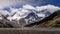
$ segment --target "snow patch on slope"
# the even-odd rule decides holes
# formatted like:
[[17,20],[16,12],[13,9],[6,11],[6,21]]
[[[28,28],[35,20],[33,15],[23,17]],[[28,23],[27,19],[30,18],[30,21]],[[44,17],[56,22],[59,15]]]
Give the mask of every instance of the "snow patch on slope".
[[[60,7],[59,7],[52,5],[41,6],[37,6],[35,7],[31,5],[27,4],[25,5],[23,5],[22,8],[17,9],[13,8],[10,7],[11,10],[10,14],[9,12],[4,10],[0,10],[0,14],[7,15],[7,14],[10,15],[6,18],[12,21],[13,20],[18,20],[22,18],[25,18],[29,13],[33,12],[37,15],[39,16],[37,17],[41,17],[45,18],[46,16],[46,14],[45,14],[47,11],[51,13],[51,14],[56,11],[60,10]],[[46,12],[44,13],[40,12],[42,11]]]

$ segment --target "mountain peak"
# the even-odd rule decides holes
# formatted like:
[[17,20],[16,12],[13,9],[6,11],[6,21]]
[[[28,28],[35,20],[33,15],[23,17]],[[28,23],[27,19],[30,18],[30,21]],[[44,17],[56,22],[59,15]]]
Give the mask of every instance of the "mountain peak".
[[[28,23],[27,24],[26,23],[24,25],[31,24],[31,23],[34,23],[38,21],[40,21],[49,16],[52,14],[57,11],[60,10],[60,7],[54,6],[53,5],[46,5],[46,6],[36,6],[35,8],[34,6],[31,5],[23,5],[23,7],[22,8],[16,9],[15,8],[11,8],[11,12],[9,13],[9,12],[5,11],[4,10],[2,11],[0,10],[0,15],[3,15],[4,14],[4,15],[7,15],[8,14],[9,16],[8,17],[4,17],[9,20],[10,22],[13,22],[15,26],[16,25],[17,26],[18,23],[20,24],[21,21],[23,21],[24,20],[24,22],[27,21]],[[24,18],[22,19],[22,18]],[[20,20],[22,20],[20,21]],[[5,13],[5,14],[4,13]],[[20,22],[19,22],[20,21]],[[15,22],[15,23],[14,22]],[[22,22],[23,23],[23,22]],[[17,24],[16,23],[17,23]],[[23,24],[22,25],[23,25]]]

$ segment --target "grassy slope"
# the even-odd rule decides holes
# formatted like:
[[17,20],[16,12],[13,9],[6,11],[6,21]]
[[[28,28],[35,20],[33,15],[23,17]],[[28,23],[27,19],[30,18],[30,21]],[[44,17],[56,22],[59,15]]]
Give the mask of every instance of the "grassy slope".
[[60,16],[57,16],[55,17],[51,20],[47,20],[49,21],[43,22],[44,23],[37,25],[32,26],[34,27],[60,27]]

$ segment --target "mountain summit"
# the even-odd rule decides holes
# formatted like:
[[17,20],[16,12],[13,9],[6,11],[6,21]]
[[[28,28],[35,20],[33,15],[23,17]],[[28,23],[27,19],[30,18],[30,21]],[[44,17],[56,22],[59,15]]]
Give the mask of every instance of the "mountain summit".
[[[8,21],[7,23],[15,27],[21,27],[33,23],[40,21],[49,16],[52,14],[57,11],[60,10],[60,7],[54,6],[53,5],[46,5],[46,6],[37,6],[35,7],[27,4],[27,5],[23,5],[23,7],[18,9],[15,9],[15,8],[10,8],[11,9],[11,12],[9,12],[4,10],[2,11],[0,10],[0,15],[1,17],[0,18],[2,18],[2,19],[0,19],[0,20],[5,20]],[[4,14],[3,14],[4,11]],[[2,15],[3,15],[3,16]],[[4,19],[3,19],[4,18]],[[3,23],[4,23],[4,22]]]

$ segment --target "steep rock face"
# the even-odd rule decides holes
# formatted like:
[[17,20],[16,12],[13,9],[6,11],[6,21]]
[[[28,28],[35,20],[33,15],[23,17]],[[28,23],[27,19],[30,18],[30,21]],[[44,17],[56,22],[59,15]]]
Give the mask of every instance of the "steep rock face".
[[26,24],[25,18],[21,18],[19,21],[19,22],[21,26]]
[[38,18],[38,17],[34,12],[30,12],[32,13],[28,14],[28,16],[24,17],[27,19],[31,17]]

